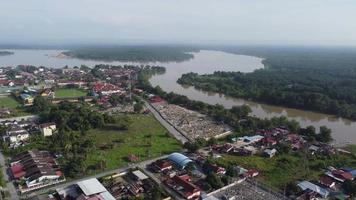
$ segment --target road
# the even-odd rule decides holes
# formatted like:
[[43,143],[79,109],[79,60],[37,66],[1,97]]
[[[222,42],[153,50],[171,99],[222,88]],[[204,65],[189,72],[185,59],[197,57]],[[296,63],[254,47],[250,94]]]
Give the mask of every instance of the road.
[[15,199],[13,200],[19,199],[19,197],[17,193],[17,191],[15,187],[11,181],[10,182],[10,177],[8,176],[7,169],[6,165],[5,158],[2,153],[1,151],[0,154],[0,163],[1,167],[5,182],[6,182],[6,186],[8,190],[10,195],[10,199]]
[[149,103],[145,101],[145,104],[146,106],[154,116],[160,123],[163,126],[167,129],[172,136],[173,136],[183,144],[189,141],[185,136],[181,133],[173,126],[164,119],[157,110],[152,107]]
[[23,197],[36,195],[46,194],[50,192],[51,191],[53,191],[58,188],[64,188],[71,185],[75,184],[80,181],[86,180],[92,178],[97,178],[105,176],[116,173],[119,173],[128,170],[129,168],[133,168],[138,167],[142,169],[145,169],[146,165],[151,163],[157,160],[162,159],[167,157],[169,155],[165,155],[152,159],[129,165],[130,166],[115,169],[103,172],[93,175],[85,177],[84,177],[59,184],[51,186],[38,190],[31,192],[25,194],[27,195],[22,195]]

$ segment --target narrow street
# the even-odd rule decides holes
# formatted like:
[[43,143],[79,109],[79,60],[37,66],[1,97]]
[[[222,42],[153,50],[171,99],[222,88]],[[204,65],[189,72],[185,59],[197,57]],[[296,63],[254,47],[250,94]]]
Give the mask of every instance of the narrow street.
[[182,134],[174,127],[163,118],[158,111],[153,108],[149,103],[145,101],[145,104],[146,106],[154,116],[160,123],[163,126],[167,129],[172,136],[173,136],[179,141],[183,144],[189,141],[186,137]]
[[10,177],[8,175],[6,165],[5,158],[2,153],[1,151],[0,154],[0,163],[1,167],[5,182],[6,182],[6,186],[8,190],[10,195],[10,199],[13,200],[19,199],[19,197],[17,193],[17,191],[15,187],[11,181],[10,182]]
[[144,161],[143,161],[139,163],[132,164],[128,166],[115,169],[103,172],[89,176],[83,177],[79,179],[72,180],[64,183],[51,186],[38,190],[31,192],[27,193],[24,195],[22,195],[23,197],[35,195],[40,195],[45,194],[58,188],[63,188],[76,183],[80,181],[86,180],[92,178],[97,178],[109,175],[115,173],[119,173],[129,169],[130,168],[140,167],[141,168],[145,168],[146,165],[157,160],[162,159],[167,157],[169,155],[164,155],[159,157]]

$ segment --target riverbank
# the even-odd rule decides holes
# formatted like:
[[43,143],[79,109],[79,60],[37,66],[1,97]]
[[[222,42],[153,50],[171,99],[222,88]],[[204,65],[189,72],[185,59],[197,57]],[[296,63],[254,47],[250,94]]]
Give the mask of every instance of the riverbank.
[[[274,117],[285,116],[292,120],[296,120],[304,127],[311,125],[317,127],[325,125],[332,129],[333,133],[334,143],[341,145],[349,143],[356,144],[356,122],[324,114],[276,106],[253,102],[236,98],[229,97],[215,93],[205,92],[189,87],[179,85],[175,82],[183,73],[194,72],[201,74],[212,73],[217,70],[224,71],[233,71],[250,72],[264,67],[262,63],[263,59],[258,57],[238,55],[219,51],[210,51],[202,50],[197,53],[193,53],[194,59],[178,63],[173,62],[165,63],[156,62],[154,65],[161,65],[166,67],[166,73],[161,75],[154,76],[150,80],[153,86],[159,85],[164,91],[173,92],[187,96],[191,99],[200,101],[214,105],[218,103],[222,105],[226,108],[230,108],[233,106],[246,104],[250,106],[252,110],[251,115],[261,118],[270,118]],[[92,67],[97,64],[125,65],[130,63],[124,62],[111,62],[84,60],[70,58],[66,59],[61,59],[47,55],[57,55],[66,50],[10,50],[16,54],[9,56],[0,57],[0,66],[15,66],[21,64],[29,64],[39,66],[50,66],[54,68],[62,67],[66,65],[70,66],[78,66],[85,65]]]

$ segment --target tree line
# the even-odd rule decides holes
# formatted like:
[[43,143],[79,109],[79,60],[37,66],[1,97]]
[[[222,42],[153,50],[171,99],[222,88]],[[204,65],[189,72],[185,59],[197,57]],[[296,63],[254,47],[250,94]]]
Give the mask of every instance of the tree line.
[[248,105],[235,106],[230,109],[225,108],[219,104],[213,105],[199,101],[191,100],[186,96],[177,94],[172,92],[168,93],[162,90],[159,86],[153,87],[149,81],[150,74],[140,73],[138,77],[138,87],[146,91],[157,95],[164,99],[169,103],[179,105],[188,109],[193,110],[212,117],[217,121],[226,123],[233,128],[237,135],[251,135],[255,134],[255,131],[259,129],[271,129],[277,127],[284,127],[295,133],[303,134],[309,140],[315,140],[323,142],[328,142],[332,141],[331,130],[325,127],[321,127],[319,133],[315,132],[315,127],[310,126],[306,132],[302,129],[297,121],[293,120],[288,120],[285,116],[278,117],[274,117],[270,119],[263,119],[248,115],[251,113],[251,109]]
[[298,68],[300,69],[290,68],[284,68],[282,69],[265,69],[257,70],[251,73],[231,72],[224,72],[218,71],[208,75],[199,75],[195,73],[184,74],[177,82],[181,84],[191,85],[198,89],[226,94],[233,97],[249,99],[270,104],[290,107],[294,108],[310,110],[339,116],[356,120],[356,86],[356,68],[322,70],[318,69]]

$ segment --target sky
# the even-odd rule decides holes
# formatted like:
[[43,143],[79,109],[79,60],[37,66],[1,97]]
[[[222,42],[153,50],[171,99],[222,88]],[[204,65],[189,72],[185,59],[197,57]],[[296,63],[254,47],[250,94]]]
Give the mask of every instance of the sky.
[[273,44],[282,45],[286,44],[307,45],[339,45],[356,46],[356,0],[350,0],[56,0],[0,0],[0,44],[100,44],[147,43],[175,43],[198,44]]

